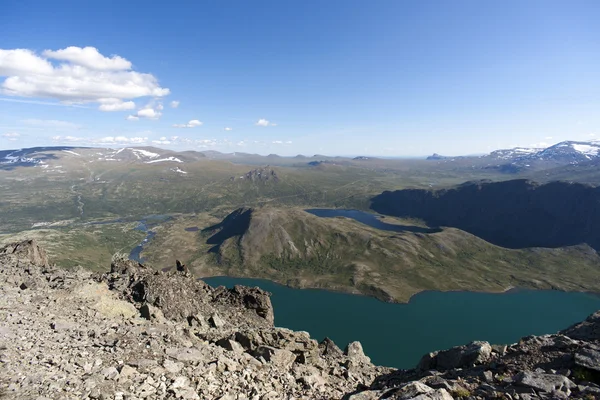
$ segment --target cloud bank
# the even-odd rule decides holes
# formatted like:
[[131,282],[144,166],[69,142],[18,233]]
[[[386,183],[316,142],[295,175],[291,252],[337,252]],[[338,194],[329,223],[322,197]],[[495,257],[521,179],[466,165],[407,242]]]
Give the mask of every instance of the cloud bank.
[[43,51],[40,55],[29,49],[0,49],[0,78],[6,77],[0,84],[0,93],[10,96],[53,99],[64,103],[77,104],[95,103],[101,111],[119,111],[135,109],[135,103],[131,100],[142,97],[160,98],[170,94],[169,89],[160,86],[157,79],[151,74],[133,71],[131,62],[117,55],[104,56],[94,47],[78,47],[72,46],[64,49]]

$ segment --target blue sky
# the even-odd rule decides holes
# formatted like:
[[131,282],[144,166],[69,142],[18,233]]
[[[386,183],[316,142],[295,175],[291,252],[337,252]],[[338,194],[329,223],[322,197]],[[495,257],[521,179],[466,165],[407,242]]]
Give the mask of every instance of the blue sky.
[[450,155],[482,153],[498,148],[551,144],[567,139],[580,140],[600,138],[600,1],[357,1],[351,0],[259,1],[94,1],[8,1],[0,3],[0,149],[41,145],[154,146],[178,149],[241,151],[258,153],[405,156],[421,156],[435,152]]

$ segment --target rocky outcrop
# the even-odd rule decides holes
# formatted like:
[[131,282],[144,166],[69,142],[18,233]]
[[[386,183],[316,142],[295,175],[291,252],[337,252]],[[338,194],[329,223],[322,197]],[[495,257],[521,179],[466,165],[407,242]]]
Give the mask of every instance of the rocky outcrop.
[[231,180],[240,180],[252,182],[262,182],[264,183],[269,182],[273,182],[277,183],[280,179],[275,170],[271,167],[267,165],[268,166],[258,168],[250,171],[239,177],[232,177]]
[[25,260],[30,263],[39,266],[45,267],[49,265],[48,258],[44,249],[40,248],[35,240],[28,240],[23,242],[11,243],[0,249],[0,257],[12,256],[20,260]]
[[[273,326],[273,312],[268,293],[254,287],[212,288],[184,271],[160,272],[122,257],[114,257],[109,273],[99,275],[82,269],[66,271],[50,267],[40,258],[27,258],[38,249],[33,242],[26,242],[0,249],[0,398],[23,399],[276,399],[284,398],[323,399],[341,398],[346,393],[372,383],[378,375],[389,373],[392,369],[374,366],[364,357],[356,362],[356,354],[334,352],[336,346],[329,340],[325,349],[305,332],[297,332]],[[21,258],[15,255],[15,247],[23,250]],[[28,279],[32,284],[21,285]]]
[[257,288],[213,288],[184,271],[160,272],[122,257],[115,257],[108,273],[100,275],[81,269],[66,271],[50,267],[44,257],[30,256],[44,253],[32,242],[21,242],[0,249],[0,398],[15,399],[303,399],[343,399],[361,400],[384,399],[563,399],[567,398],[594,399],[600,397],[600,312],[554,335],[530,336],[508,346],[477,342],[425,355],[415,370],[397,370],[374,366],[358,342],[349,343],[343,352],[330,338],[318,343],[308,334],[274,326],[269,294]]
[[600,188],[577,183],[553,182],[542,185],[526,180],[513,180],[502,182],[469,182],[451,189],[433,190],[408,189],[391,192],[386,191],[372,199],[372,209],[383,214],[422,219],[431,226],[446,226],[459,228],[500,246],[512,248],[541,247],[560,247],[586,243],[596,250],[600,249]]
[[600,324],[597,318],[590,317],[587,321],[554,335],[534,336],[525,337],[517,343],[507,346],[492,346],[486,342],[477,342],[426,355],[415,369],[395,371],[390,374],[378,377],[370,387],[348,395],[346,399],[400,399],[411,398],[428,399],[461,398],[484,399],[563,399],[570,398],[595,399],[600,397],[600,375],[598,371],[600,363],[600,340],[588,337],[589,329],[599,330]]

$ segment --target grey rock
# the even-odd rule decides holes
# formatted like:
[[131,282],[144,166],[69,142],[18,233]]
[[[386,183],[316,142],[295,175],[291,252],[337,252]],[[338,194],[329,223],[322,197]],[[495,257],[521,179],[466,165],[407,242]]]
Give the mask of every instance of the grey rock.
[[115,380],[119,377],[119,373],[117,369],[114,367],[109,367],[102,370],[101,374],[105,379],[110,380]]
[[574,359],[576,365],[597,371],[600,371],[600,351],[588,348],[585,348],[576,353]]
[[54,320],[50,325],[53,330],[58,331],[69,330],[73,330],[78,328],[78,324],[77,324],[73,322],[62,320]]
[[355,341],[348,344],[344,352],[348,359],[355,362],[370,363],[370,358],[365,355],[361,343],[357,341]]
[[519,385],[550,393],[557,391],[565,392],[568,396],[571,392],[570,388],[577,387],[574,383],[565,376],[524,371],[518,374],[515,378],[515,383]]
[[455,347],[447,350],[426,354],[421,360],[417,368],[421,370],[431,370],[429,369],[445,370],[464,367],[483,363],[489,360],[492,350],[491,345],[487,342],[476,341],[463,346]]
[[244,352],[244,347],[239,343],[233,340],[229,339],[222,339],[218,341],[217,340],[216,344],[232,352],[240,354]]
[[343,351],[330,339],[327,336],[319,345],[318,347],[322,355],[330,357],[339,358],[344,355]]
[[41,267],[49,266],[49,263],[47,255],[44,249],[39,246],[36,240],[24,240],[24,241],[12,243],[4,246],[0,248],[0,255],[13,255],[21,259],[27,260],[33,265]]
[[217,315],[219,314],[213,314],[209,319],[208,321],[213,328],[217,328],[218,329],[223,327],[224,325],[225,327],[225,322]]
[[173,374],[175,374],[179,373],[184,366],[185,365],[181,362],[175,362],[171,360],[167,359],[163,362],[163,367],[169,372]]
[[278,349],[268,346],[259,346],[254,353],[255,357],[262,358],[266,361],[284,369],[289,369],[294,362],[296,357],[293,353],[287,350],[282,349]]
[[375,400],[379,399],[381,395],[381,391],[375,391],[367,390],[369,391],[365,391],[349,395],[349,396],[345,397],[345,400]]
[[560,332],[560,333],[569,337],[573,339],[581,340],[590,341],[600,340],[600,311],[598,311],[588,317],[585,321],[575,324],[568,328]]
[[186,362],[197,362],[203,360],[204,358],[203,354],[198,349],[192,348],[167,348],[165,352],[167,355],[179,361]]

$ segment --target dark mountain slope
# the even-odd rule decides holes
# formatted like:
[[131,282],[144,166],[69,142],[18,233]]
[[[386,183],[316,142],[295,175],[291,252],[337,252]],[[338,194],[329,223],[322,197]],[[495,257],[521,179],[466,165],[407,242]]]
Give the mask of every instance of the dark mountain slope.
[[429,226],[451,226],[467,231],[497,245],[512,248],[539,247],[559,247],[586,243],[598,250],[600,246],[600,188],[576,183],[554,182],[543,185],[524,180],[513,180],[496,183],[466,183],[455,188],[434,191],[413,189],[382,193],[372,199],[372,209],[380,213],[396,216],[422,218]]

